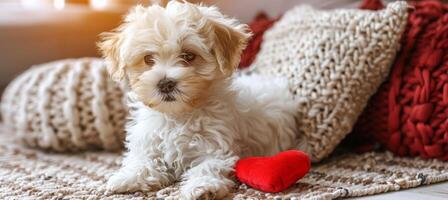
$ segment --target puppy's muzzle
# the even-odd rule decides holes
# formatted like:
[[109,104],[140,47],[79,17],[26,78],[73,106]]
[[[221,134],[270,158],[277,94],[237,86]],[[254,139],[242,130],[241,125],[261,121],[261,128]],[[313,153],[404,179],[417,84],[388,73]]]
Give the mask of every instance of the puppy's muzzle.
[[174,91],[177,84],[176,81],[172,80],[173,79],[163,78],[165,79],[161,79],[158,83],[157,86],[159,89],[161,93],[165,93],[166,94],[170,93]]

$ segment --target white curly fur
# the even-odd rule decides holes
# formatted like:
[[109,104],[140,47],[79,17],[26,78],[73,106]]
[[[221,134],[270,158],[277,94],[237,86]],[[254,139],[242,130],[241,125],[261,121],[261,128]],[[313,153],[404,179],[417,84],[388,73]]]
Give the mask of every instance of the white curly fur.
[[[117,79],[125,77],[130,87],[128,94],[130,101],[131,118],[127,126],[127,149],[122,168],[108,180],[108,189],[115,192],[123,192],[140,190],[145,191],[154,190],[181,180],[180,199],[223,198],[232,190],[235,184],[232,174],[235,162],[242,157],[272,155],[284,150],[297,148],[301,139],[298,134],[296,122],[296,106],[288,90],[287,80],[252,75],[232,76],[227,72],[232,72],[239,61],[239,57],[248,37],[245,26],[219,13],[216,8],[172,1],[164,8],[153,6],[147,8],[139,7],[128,16],[127,22],[114,33],[110,33],[100,45],[106,59],[109,63],[109,72]],[[157,82],[166,77],[174,79],[178,82],[179,93],[171,94],[175,101],[163,101],[164,95],[157,90]],[[185,46],[197,53],[197,58],[190,63],[184,62],[178,58]],[[145,46],[153,51],[154,63],[143,63],[140,55]],[[179,42],[179,35],[186,35],[192,43]],[[155,45],[158,37],[165,45]],[[147,30],[141,24],[157,27]],[[218,29],[225,29],[224,39]],[[218,44],[224,40],[227,44]]]

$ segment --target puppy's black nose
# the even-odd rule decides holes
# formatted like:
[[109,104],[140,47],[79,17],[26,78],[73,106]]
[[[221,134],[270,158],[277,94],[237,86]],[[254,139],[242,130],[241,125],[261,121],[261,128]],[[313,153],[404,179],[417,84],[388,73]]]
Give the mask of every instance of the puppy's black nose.
[[165,78],[161,80],[160,80],[157,85],[157,86],[162,93],[169,93],[173,92],[176,86],[176,82],[175,81],[170,79]]

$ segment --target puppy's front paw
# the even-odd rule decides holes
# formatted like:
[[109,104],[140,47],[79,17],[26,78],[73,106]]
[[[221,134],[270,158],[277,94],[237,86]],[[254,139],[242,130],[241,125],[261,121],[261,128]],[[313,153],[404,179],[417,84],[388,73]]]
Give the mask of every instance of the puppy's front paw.
[[134,172],[123,172],[121,171],[117,173],[110,177],[107,183],[107,190],[113,192],[120,193],[127,192],[144,191],[148,191],[157,189],[160,187],[161,183],[154,178],[143,176],[142,174]]
[[107,183],[107,187],[106,187],[108,191],[119,193],[136,191],[140,189],[138,184],[137,183],[137,177],[135,176],[130,176],[120,172],[115,174],[109,178]]
[[234,184],[231,180],[221,180],[214,178],[205,179],[199,178],[200,179],[186,181],[181,187],[181,199],[192,200],[200,199],[202,200],[221,199],[227,196],[232,188]]
[[194,189],[190,191],[182,191],[181,194],[181,199],[192,200],[212,200],[216,198],[217,190],[216,192],[214,188],[200,187]]

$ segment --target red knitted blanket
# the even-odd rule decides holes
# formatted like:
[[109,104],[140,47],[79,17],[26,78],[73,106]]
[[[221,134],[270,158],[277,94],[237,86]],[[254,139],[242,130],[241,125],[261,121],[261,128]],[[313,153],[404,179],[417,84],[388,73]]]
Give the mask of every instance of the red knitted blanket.
[[[373,96],[354,129],[354,136],[357,140],[369,144],[373,144],[369,141],[376,141],[385,146],[394,153],[403,156],[418,156],[424,158],[437,158],[443,160],[448,160],[448,29],[448,6],[438,1],[411,2],[412,9],[409,14],[407,27],[401,41],[402,47],[392,67],[389,80],[381,86],[377,93]],[[382,7],[380,0],[365,0],[361,8],[368,9],[378,9]]]
[[243,52],[241,57],[241,61],[239,67],[240,68],[244,68],[249,66],[254,60],[261,47],[264,32],[270,28],[278,19],[273,19],[269,18],[266,14],[262,13],[259,13],[255,18],[249,25],[249,27],[252,31],[253,35],[246,48]]

